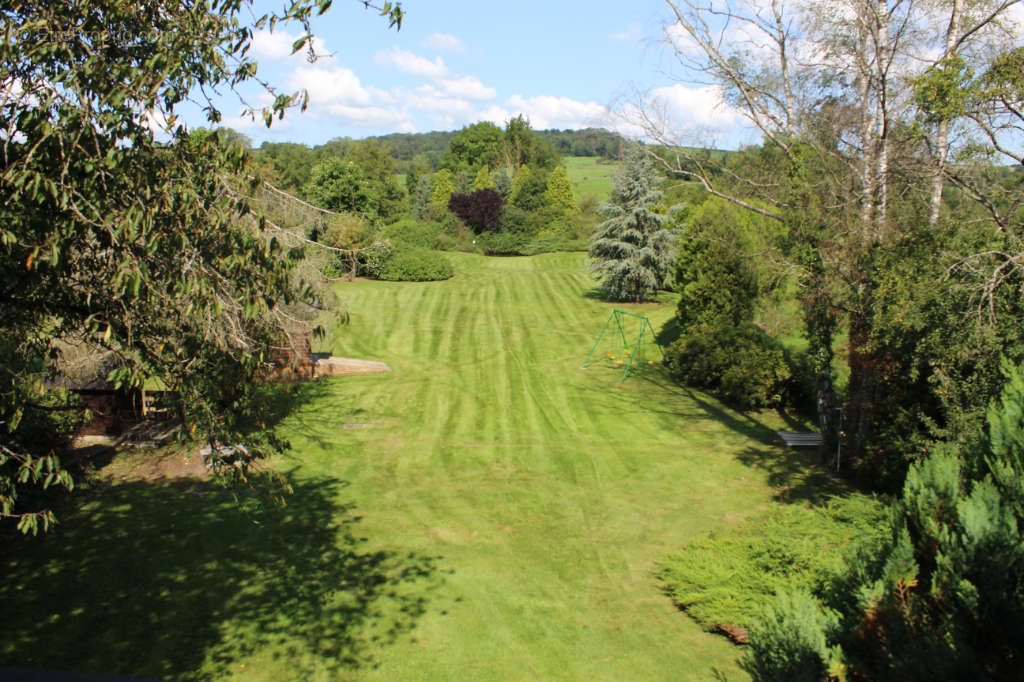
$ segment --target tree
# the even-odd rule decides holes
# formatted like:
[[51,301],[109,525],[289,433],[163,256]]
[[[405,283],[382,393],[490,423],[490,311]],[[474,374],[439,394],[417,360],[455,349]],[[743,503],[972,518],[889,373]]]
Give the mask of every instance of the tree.
[[[1018,655],[1024,645],[1024,448],[1024,372],[1020,366],[1005,365],[1007,381],[1001,395],[988,406],[986,431],[964,447],[942,446],[911,467],[889,520],[889,533],[880,546],[863,546],[846,558],[843,570],[811,594],[792,599],[801,609],[786,608],[779,628],[767,618],[761,625],[747,663],[757,679],[792,679],[796,670],[816,662],[822,669],[827,659],[842,661],[846,679],[960,679],[999,680],[1019,677]],[[798,622],[804,622],[802,642],[793,642]]]
[[455,189],[455,185],[452,179],[451,173],[446,169],[441,169],[434,174],[432,182],[431,199],[434,205],[443,208],[447,207],[450,198]]
[[394,176],[394,162],[387,147],[379,145],[376,140],[369,139],[347,144],[344,156],[327,156],[313,167],[304,193],[307,199],[319,206],[330,210],[360,213],[370,219],[387,221],[397,216],[401,208],[404,195]]
[[299,192],[308,184],[313,163],[312,151],[304,145],[295,143],[275,143],[263,142],[257,154],[257,161],[263,168],[263,173],[269,180],[282,189]]
[[483,164],[480,168],[475,177],[471,188],[475,191],[487,189],[494,189],[494,184],[489,167]]
[[596,229],[588,251],[589,267],[600,280],[600,287],[609,299],[619,301],[645,301],[658,290],[665,287],[674,255],[672,234],[663,227],[665,217],[653,211],[662,198],[661,192],[654,189],[655,177],[651,162],[640,147],[634,147],[628,152],[623,168],[615,178],[611,201],[601,206],[601,213],[607,218]]
[[[61,364],[63,347],[83,348],[108,360],[106,377],[120,387],[141,388],[154,378],[175,393],[182,438],[210,443],[214,471],[244,475],[252,461],[283,445],[259,428],[259,405],[253,380],[277,347],[286,346],[297,321],[295,305],[316,304],[294,270],[304,250],[284,244],[276,227],[253,215],[248,202],[248,155],[208,131],[189,132],[175,116],[175,109],[188,98],[199,98],[212,125],[220,121],[220,111],[204,94],[254,80],[257,66],[248,56],[254,29],[275,23],[307,25],[320,4],[298,0],[281,13],[244,23],[249,8],[239,3],[159,3],[148,0],[70,0],[58,3],[17,3],[0,8],[6,33],[0,51],[0,312],[0,513],[28,533],[55,521],[41,491],[54,484],[72,487],[49,440],[33,437],[40,430],[58,431],[63,415],[77,411],[66,393],[46,381]],[[304,97],[270,90],[272,106],[249,114],[269,124]],[[401,8],[388,4],[382,9],[395,26],[401,21]],[[308,35],[295,44],[295,51],[311,46]],[[157,141],[153,128],[162,128],[169,141]]]
[[312,168],[309,184],[305,188],[304,194],[307,199],[316,205],[329,210],[340,212],[349,212],[370,215],[376,214],[368,184],[355,164],[338,157],[329,157]]
[[493,188],[501,194],[503,198],[507,200],[511,197],[513,190],[513,182],[509,175],[504,168],[497,172]]
[[514,206],[526,212],[538,212],[550,206],[547,194],[547,172],[544,168],[523,165],[515,175],[510,203]]
[[500,159],[503,136],[502,130],[494,123],[483,121],[465,127],[451,139],[449,147],[442,160],[441,167],[449,170],[453,173],[468,169],[477,169],[481,166],[496,166]]
[[420,152],[415,154],[408,163],[405,179],[407,192],[410,196],[414,194],[421,178],[425,176],[430,176],[433,171],[429,159],[425,153]]
[[[959,245],[975,249],[947,255],[939,269],[957,274],[946,282],[959,289],[967,283],[966,270],[980,276],[975,286],[979,301],[1015,266],[1013,239],[982,237],[970,199],[989,212],[996,231],[1015,210],[1015,197],[1024,197],[1020,184],[1012,191],[993,181],[989,164],[963,163],[978,158],[977,149],[999,154],[1021,122],[1014,87],[993,98],[986,95],[985,82],[1007,83],[993,67],[1013,55],[1020,38],[1007,14],[1014,1],[915,3],[850,0],[793,5],[778,2],[762,9],[741,3],[721,7],[696,0],[668,1],[674,20],[671,42],[681,65],[698,81],[719,84],[725,101],[762,132],[763,143],[757,154],[739,154],[739,158],[764,162],[744,165],[692,148],[693,138],[671,123],[671,113],[659,101],[642,101],[638,110],[648,135],[662,144],[655,151],[666,170],[700,183],[708,193],[785,225],[785,235],[775,247],[797,274],[822,408],[819,416],[823,433],[834,433],[831,363],[834,331],[845,325],[849,335],[850,380],[844,407],[846,446],[853,462],[869,470],[877,452],[906,427],[908,411],[922,424],[946,419],[930,411],[948,390],[918,392],[914,407],[896,405],[890,389],[923,375],[925,386],[942,384],[950,368],[915,355],[922,346],[890,346],[897,336],[880,325],[881,275],[892,271],[880,265],[895,251],[912,260],[925,252],[907,247],[928,238],[918,227],[922,214],[932,229],[939,229],[952,206],[961,211]],[[977,337],[991,336],[995,325],[978,317]],[[909,278],[918,278],[921,269],[905,261],[899,268]],[[951,202],[943,197],[950,188],[960,189]],[[992,79],[972,77],[972,73],[992,74]],[[898,485],[898,467],[890,481]]]
[[502,143],[501,152],[506,171],[513,178],[523,166],[532,166],[549,169],[558,164],[559,156],[553,145],[547,139],[540,139],[534,132],[528,120],[523,115],[518,115],[507,122]]
[[358,167],[367,194],[371,197],[371,214],[386,222],[396,219],[402,210],[405,195],[402,187],[396,179],[395,164],[390,148],[374,139],[367,139],[354,142],[346,152],[344,159]]
[[478,234],[485,231],[494,232],[499,228],[504,201],[496,191],[491,189],[485,189],[465,194],[453,193],[450,198],[448,208]]
[[550,204],[557,207],[566,213],[572,215],[578,213],[579,209],[574,196],[571,183],[569,179],[567,170],[564,165],[558,165],[548,176],[546,193]]
[[722,213],[711,209],[722,208],[713,197],[700,206],[684,229],[677,256],[674,283],[680,295],[676,316],[680,337],[666,349],[665,356],[672,371],[684,383],[716,393],[725,401],[743,409],[781,404],[790,373],[782,352],[755,322],[756,305],[762,293],[753,259],[745,257],[739,247],[746,239],[731,225],[704,222]]
[[432,179],[430,175],[423,175],[418,180],[413,198],[412,211],[413,218],[420,221],[424,221],[428,219],[430,215],[432,188]]

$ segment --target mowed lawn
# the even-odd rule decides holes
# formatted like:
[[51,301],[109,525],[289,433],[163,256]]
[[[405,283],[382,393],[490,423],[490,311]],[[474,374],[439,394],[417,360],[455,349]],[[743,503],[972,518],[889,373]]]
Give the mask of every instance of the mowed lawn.
[[611,195],[614,175],[619,171],[621,164],[614,162],[610,162],[599,157],[565,157],[563,160],[573,187],[574,194],[578,202],[589,196],[593,197],[599,201],[607,201]]
[[[782,423],[772,414],[742,415],[669,382],[658,365],[619,384],[620,369],[602,361],[582,371],[581,364],[614,305],[595,299],[581,254],[549,254],[525,259],[453,255],[457,276],[439,283],[354,282],[337,285],[351,312],[351,322],[332,333],[333,354],[386,361],[393,374],[328,379],[293,390],[291,411],[274,427],[294,446],[292,454],[275,462],[295,489],[283,510],[205,483],[123,482],[85,492],[86,505],[47,544],[0,557],[7,634],[0,646],[0,665],[40,666],[182,679],[595,680],[745,679],[736,662],[741,652],[723,637],[703,632],[659,590],[656,561],[688,540],[741,521],[779,498],[813,497],[813,486],[771,440]],[[674,313],[671,300],[658,304],[617,306],[649,316],[657,328]]]

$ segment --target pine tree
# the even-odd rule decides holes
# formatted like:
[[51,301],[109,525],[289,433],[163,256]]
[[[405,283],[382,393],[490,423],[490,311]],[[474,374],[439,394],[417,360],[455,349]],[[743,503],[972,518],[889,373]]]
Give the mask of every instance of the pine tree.
[[600,286],[607,298],[617,301],[640,301],[648,299],[659,289],[664,288],[674,259],[673,234],[664,228],[665,216],[654,212],[654,208],[662,198],[662,193],[654,188],[656,178],[650,161],[641,147],[637,146],[628,151],[623,169],[615,178],[611,201],[601,206],[599,210],[606,218],[597,228],[591,240],[588,256],[590,269],[600,278]]
[[513,183],[511,178],[505,169],[501,169],[496,176],[493,188],[507,201],[510,199],[513,189]]
[[[1005,680],[1020,678],[1019,652],[1024,650],[1024,389],[1024,367],[1005,366],[1007,382],[999,399],[989,406],[987,433],[968,445],[940,444],[931,455],[909,467],[901,497],[895,502],[890,521],[890,536],[881,548],[869,545],[844,560],[844,569],[818,591],[829,611],[840,615],[838,630],[826,632],[829,642],[840,645],[848,679],[879,679],[927,680],[944,679]],[[805,642],[792,646],[792,618],[782,627],[763,626],[745,664],[756,680],[795,679],[797,656],[823,650]]]
[[446,169],[440,169],[434,176],[431,197],[432,203],[437,206],[442,208],[446,208],[452,194],[455,190],[455,185],[452,179],[451,173]]
[[490,170],[487,165],[483,165],[476,174],[472,186],[472,191],[478,191],[486,189],[494,189],[494,182],[491,176]]
[[432,195],[433,183],[430,175],[422,175],[416,183],[412,213],[414,218],[421,221],[426,220],[430,214],[430,208],[432,201]]
[[560,165],[551,172],[547,179],[547,188],[546,192],[550,203],[568,214],[575,214],[580,211],[574,196],[572,186],[565,166]]

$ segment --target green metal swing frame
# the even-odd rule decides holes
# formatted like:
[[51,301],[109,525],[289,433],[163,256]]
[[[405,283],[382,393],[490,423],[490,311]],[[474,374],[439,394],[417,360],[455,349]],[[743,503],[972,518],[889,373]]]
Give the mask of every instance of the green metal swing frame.
[[646,316],[617,309],[614,309],[602,329],[590,351],[581,369],[585,369],[589,364],[594,353],[598,347],[605,334],[614,322],[615,326],[613,332],[617,331],[622,342],[624,348],[630,348],[626,334],[622,324],[623,316],[627,316],[641,320],[641,328],[630,350],[629,359],[619,381],[623,382],[627,376],[640,349],[644,342],[645,334],[649,334],[653,343],[658,349],[664,360],[664,353],[657,341],[654,332],[653,326]]

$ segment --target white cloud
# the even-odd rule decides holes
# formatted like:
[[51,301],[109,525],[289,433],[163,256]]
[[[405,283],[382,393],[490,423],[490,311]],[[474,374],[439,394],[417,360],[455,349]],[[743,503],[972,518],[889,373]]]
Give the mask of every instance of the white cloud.
[[471,76],[438,79],[438,84],[445,94],[455,97],[478,101],[486,101],[494,99],[497,95],[497,91],[493,88],[486,86],[476,78]]
[[458,38],[452,35],[439,33],[433,33],[424,40],[423,45],[428,48],[441,51],[464,52],[466,48],[463,42]]
[[[152,132],[157,134],[168,132],[168,121],[164,113],[157,109],[150,109],[145,112],[144,117],[145,124]],[[17,89],[20,91],[20,87]]]
[[509,110],[496,105],[492,105],[478,114],[479,121],[488,121],[494,123],[499,126],[504,126],[514,116]]
[[469,100],[453,97],[449,97],[441,90],[431,85],[424,85],[413,91],[407,91],[403,93],[402,100],[406,107],[413,109],[435,112],[448,112],[452,114],[458,114],[460,118],[472,118],[474,111],[474,106]]
[[697,57],[703,54],[700,46],[697,42],[683,27],[678,21],[664,29],[664,36],[669,45],[681,56],[690,58]]
[[565,97],[546,96],[525,97],[518,95],[514,95],[507,100],[506,105],[509,109],[525,115],[530,121],[533,128],[537,130],[557,128],[558,129],[577,129],[607,125],[610,119],[608,108],[595,102],[582,102]]
[[313,65],[297,68],[290,79],[290,85],[295,89],[306,89],[309,94],[311,107],[339,104],[362,106],[370,105],[372,99],[369,91],[362,86],[359,79],[350,69],[333,66],[329,68]]
[[390,65],[404,73],[434,79],[449,77],[450,72],[440,57],[436,57],[433,61],[397,47],[388,50],[377,52],[374,58],[375,63],[383,66]]
[[[284,31],[277,31],[273,32],[263,29],[253,34],[251,52],[257,59],[265,59],[277,61],[282,60],[290,60],[305,61],[308,53],[305,47],[292,55],[292,46],[299,36],[290,34]],[[326,45],[320,37],[314,37],[312,41],[315,54],[324,55],[328,54]]]
[[341,119],[346,123],[362,127],[395,130],[402,132],[410,132],[416,130],[407,113],[393,107],[386,108],[373,106],[352,106],[344,104],[336,104],[327,107],[327,112],[334,118]]
[[673,118],[684,124],[691,124],[718,129],[731,128],[741,123],[741,117],[738,112],[725,103],[722,90],[718,85],[710,85],[692,88],[679,84],[654,89],[651,93],[652,100],[663,105]]
[[724,100],[721,87],[713,85],[688,87],[680,83],[654,89],[648,93],[636,95],[633,101],[620,105],[615,112],[615,122],[608,127],[627,136],[667,144],[671,144],[734,148],[741,144],[754,143],[760,136],[741,112],[729,106]]
[[371,86],[366,86],[366,90],[372,97],[375,102],[386,105],[394,105],[398,103],[398,100],[394,93]]

